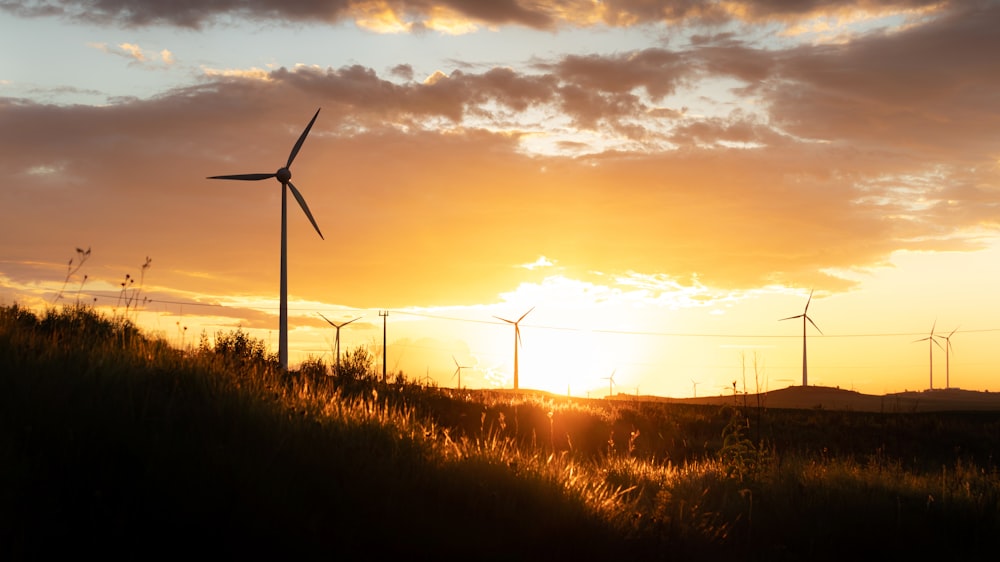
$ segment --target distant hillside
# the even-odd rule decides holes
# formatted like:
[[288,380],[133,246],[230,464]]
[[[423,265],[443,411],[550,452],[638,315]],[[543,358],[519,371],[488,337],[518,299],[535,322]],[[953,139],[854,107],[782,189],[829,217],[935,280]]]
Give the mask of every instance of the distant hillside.
[[[1000,411],[1000,393],[964,390],[955,388],[905,392],[882,395],[870,395],[834,387],[814,386],[794,386],[759,394],[760,406],[774,409],[817,409],[851,411],[897,413],[957,411]],[[693,398],[678,398],[620,393],[611,397],[611,401],[620,402],[636,401],[700,405],[732,405],[736,403],[754,407],[758,405],[758,394],[719,395]],[[566,400],[566,396],[545,391],[528,389],[482,389],[466,391],[481,396],[532,396],[560,403]],[[608,398],[590,398],[572,397],[570,401],[582,404],[587,403],[597,405],[608,402]]]
[[[945,389],[896,393],[881,396],[864,394],[839,388],[818,386],[794,386],[760,394],[760,404],[768,408],[815,409],[859,411],[894,413],[945,411],[1000,411],[1000,393],[981,392],[957,389]],[[733,404],[735,400],[755,407],[758,403],[758,394],[740,394],[735,397],[731,395],[676,399],[668,398],[642,397],[643,399],[660,400],[676,403],[716,405]]]

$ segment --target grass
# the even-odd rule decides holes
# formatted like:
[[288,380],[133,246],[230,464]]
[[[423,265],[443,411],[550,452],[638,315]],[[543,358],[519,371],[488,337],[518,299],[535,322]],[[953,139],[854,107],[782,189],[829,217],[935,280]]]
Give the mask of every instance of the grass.
[[185,352],[141,333],[124,315],[108,318],[82,306],[56,307],[39,314],[14,306],[0,308],[0,552],[6,560],[84,553],[149,558],[188,555],[337,557],[349,553],[431,556],[438,559],[798,560],[876,559],[938,554],[970,560],[987,559],[1000,547],[1000,478],[992,454],[1000,438],[998,414],[867,414],[843,412],[766,410],[737,403],[724,407],[576,400],[524,394],[437,389],[405,381],[382,384],[366,351],[349,352],[337,377],[319,360],[306,361],[299,372],[282,373],[260,344],[237,330]]

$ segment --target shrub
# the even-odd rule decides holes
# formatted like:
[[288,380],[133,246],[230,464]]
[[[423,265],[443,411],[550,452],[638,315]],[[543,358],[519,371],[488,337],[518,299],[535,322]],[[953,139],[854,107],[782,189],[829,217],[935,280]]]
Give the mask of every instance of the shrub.
[[207,338],[203,333],[199,348],[199,352],[203,354],[213,354],[221,359],[229,365],[239,368],[273,366],[277,365],[277,354],[268,353],[264,341],[251,336],[240,328],[228,332],[220,331],[216,332],[214,345],[210,346]]

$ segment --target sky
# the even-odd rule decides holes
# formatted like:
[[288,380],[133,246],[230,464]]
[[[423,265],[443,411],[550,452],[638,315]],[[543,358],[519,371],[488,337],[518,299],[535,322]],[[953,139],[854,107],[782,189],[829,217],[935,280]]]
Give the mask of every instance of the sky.
[[341,353],[363,346],[393,373],[447,387],[511,388],[516,331],[501,319],[520,320],[519,386],[590,398],[622,393],[682,397],[775,389],[802,384],[803,327],[807,328],[808,383],[878,394],[943,387],[1000,391],[1000,103],[1000,2],[881,0],[629,0],[589,1],[345,0],[169,2],[150,0],[0,0],[0,283],[0,304],[45,309],[81,302],[124,316],[182,348],[239,328],[277,347],[281,186],[277,181],[241,182],[206,179],[214,175],[275,172],[317,109],[318,117],[290,170],[323,235],[322,239],[292,198],[288,199],[289,363],[334,357],[335,323],[359,319],[341,329]]

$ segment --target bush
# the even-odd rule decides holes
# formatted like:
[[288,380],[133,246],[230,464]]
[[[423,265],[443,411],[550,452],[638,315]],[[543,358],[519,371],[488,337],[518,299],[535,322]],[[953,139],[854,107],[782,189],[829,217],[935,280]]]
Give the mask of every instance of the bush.
[[203,332],[198,351],[203,354],[213,354],[232,366],[239,368],[254,366],[264,367],[277,365],[277,354],[268,353],[264,341],[251,336],[240,328],[228,332],[220,331],[216,332],[214,347],[208,343],[207,337]]
[[336,371],[336,375],[339,383],[346,385],[357,382],[374,382],[375,376],[375,361],[373,355],[365,348],[359,346],[347,352]]

